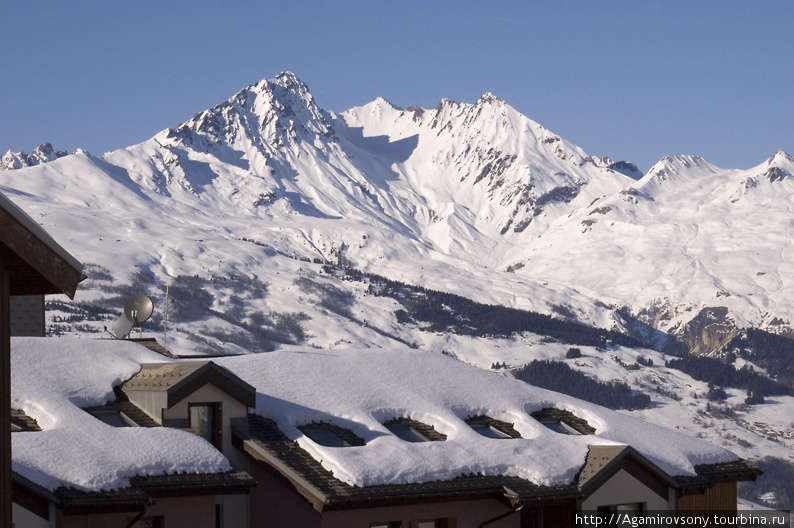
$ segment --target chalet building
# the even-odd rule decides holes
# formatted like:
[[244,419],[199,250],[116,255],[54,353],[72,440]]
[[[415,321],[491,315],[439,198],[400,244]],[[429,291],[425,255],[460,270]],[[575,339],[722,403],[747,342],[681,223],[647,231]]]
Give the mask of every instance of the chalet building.
[[[204,361],[172,360],[125,341],[17,338],[11,341],[22,379],[34,380],[43,374],[31,371],[47,357],[57,369],[73,363],[77,372],[88,362],[112,380],[120,357],[142,358],[120,384],[109,388],[107,402],[80,407],[73,428],[95,428],[90,434],[106,450],[88,455],[108,459],[101,471],[132,473],[121,486],[85,490],[85,485],[52,484],[48,472],[63,480],[76,471],[68,460],[35,462],[60,446],[34,442],[48,430],[24,409],[12,409],[10,422],[20,455],[14,454],[14,528],[126,527],[210,528],[233,527],[402,528],[473,527],[512,528],[572,526],[576,511],[612,512],[736,510],[736,482],[755,479],[760,472],[754,465],[703,443],[577,400],[523,385],[459,363],[446,364],[449,376],[437,368],[450,360],[440,355],[392,350],[391,363],[410,362],[434,373],[441,385],[459,382],[461,372],[471,377],[489,376],[496,393],[514,391],[545,402],[542,406],[519,405],[527,414],[509,422],[499,412],[461,413],[460,408],[495,402],[487,388],[447,416],[439,409],[451,402],[433,395],[426,405],[432,412],[421,419],[406,409],[404,396],[384,381],[384,394],[350,373],[351,383],[361,383],[364,399],[343,416],[334,406],[346,407],[347,395],[355,394],[339,387],[336,395],[325,392],[347,368],[319,368],[326,376],[318,379],[299,361],[306,353],[274,353]],[[155,447],[166,460],[161,473],[115,463],[114,437],[137,426],[141,432],[177,429],[180,440]],[[679,442],[671,447],[694,460],[701,456],[715,461],[693,465],[693,472],[663,470],[669,445],[653,451],[654,439],[641,446],[647,453],[613,439],[622,432],[606,433],[618,424],[648,429],[644,434],[664,432],[659,442]],[[398,466],[418,449],[455,467],[437,474],[441,465],[432,461],[412,479],[379,476],[364,484],[350,483],[357,471],[366,473],[369,454],[382,467]],[[223,454],[230,467],[198,472],[190,461],[180,469],[180,460],[203,457],[188,440],[199,436],[201,445]],[[571,477],[547,483],[521,475],[522,466],[531,466],[550,475],[563,467],[573,467]],[[348,360],[366,372],[377,370],[385,354],[351,352]],[[562,458],[584,454],[583,462],[548,463],[528,458],[536,447],[540,458],[556,453]],[[488,468],[488,452],[516,453],[495,471]],[[389,401],[393,394],[395,406],[371,412],[371,400]],[[319,409],[304,404],[338,400]],[[269,387],[267,371],[273,380],[292,377]],[[377,421],[366,425],[362,409]],[[478,472],[469,460],[484,459]],[[61,372],[66,379],[75,379],[75,373]],[[346,476],[345,463],[354,467]],[[74,397],[73,386],[63,388]]]
[[[617,512],[671,511],[737,511],[737,481],[754,480],[760,472],[753,464],[743,461],[697,465],[695,476],[670,476],[630,446],[590,446],[585,463],[572,483],[566,485],[542,486],[518,477],[504,476],[466,475],[448,480],[423,483],[356,487],[341,481],[293,441],[286,438],[272,420],[253,415],[244,423],[238,422],[234,429],[234,443],[252,459],[249,471],[258,483],[250,499],[252,526],[293,526],[325,528],[363,527],[378,528],[434,528],[491,526],[495,528],[564,527],[574,526],[574,513],[584,511],[604,515]],[[301,428],[307,436],[317,442],[342,448],[361,445],[362,440],[348,430],[324,423]],[[586,422],[560,409],[546,408],[534,414],[538,419],[564,434],[587,435],[595,432]],[[444,441],[429,425],[403,418],[385,426],[407,442]],[[521,437],[509,424],[480,416],[468,421],[472,427],[482,431],[496,442]],[[563,416],[564,420],[547,421],[549,416]]]
[[[112,391],[110,400],[102,404],[83,407],[67,428],[83,429],[93,424],[94,430],[107,435],[106,443],[111,445],[117,431],[141,428],[141,434],[165,428],[181,430],[178,434],[201,437],[207,451],[222,453],[231,466],[221,471],[195,471],[202,466],[201,456],[184,440],[158,445],[154,441],[152,449],[162,451],[158,458],[163,472],[124,468],[124,459],[109,445],[95,456],[107,459],[100,471],[133,473],[122,486],[112,489],[82,489],[77,485],[47,485],[49,479],[39,477],[40,472],[49,472],[68,482],[69,476],[80,472],[69,468],[71,462],[63,460],[64,471],[50,463],[34,469],[28,476],[14,454],[15,465],[13,477],[14,527],[69,528],[125,526],[140,528],[205,528],[249,526],[248,492],[256,483],[244,469],[248,463],[244,455],[232,446],[231,421],[248,416],[248,408],[255,407],[255,389],[211,361],[141,364],[137,373]],[[19,439],[14,445],[23,455],[47,457],[49,448],[58,449],[58,445],[34,444],[36,437],[44,432],[35,419],[22,410],[12,410],[12,434]],[[87,344],[65,338],[13,339],[14,353],[53,358],[68,356]],[[112,359],[115,352],[140,348],[137,344],[121,341],[92,341],[91,345],[99,352],[96,368],[102,370],[102,359]],[[24,379],[32,376],[25,368],[29,363],[22,357],[20,376]],[[89,440],[97,439],[97,433],[88,433]],[[74,369],[82,368],[79,357]],[[55,413],[68,416],[62,408]]]
[[[45,233],[40,226],[0,193],[0,453],[0,525],[16,528],[257,528],[475,528],[572,527],[575,512],[614,512],[736,510],[737,482],[756,479],[759,469],[727,451],[607,410],[463,364],[441,355],[411,350],[367,351],[329,351],[299,350],[205,361],[181,361],[150,341],[44,339],[44,294],[74,295],[83,266]],[[16,384],[11,388],[12,353]]]
[[[736,482],[755,479],[759,468],[717,447],[569,397],[542,390],[433,354],[410,351],[325,351],[314,359],[315,351],[280,352],[203,361],[170,359],[128,341],[16,338],[11,342],[20,377],[34,384],[44,357],[51,361],[65,379],[81,381],[77,373],[89,363],[108,380],[123,379],[102,403],[80,407],[69,419],[92,439],[90,457],[107,458],[99,472],[125,472],[130,476],[119,485],[87,489],[69,460],[44,461],[58,446],[36,441],[49,430],[27,409],[14,409],[9,417],[15,440],[13,487],[15,528],[149,527],[454,528],[572,527],[576,511],[606,515],[613,512],[736,510]],[[150,449],[161,452],[162,470],[152,472],[147,459],[127,467],[114,443],[134,427],[141,428],[136,444],[158,431],[183,435]],[[201,471],[201,458],[220,452],[229,465]],[[389,377],[414,365],[413,378],[394,383]],[[136,358],[125,376],[118,364],[121,358]],[[681,456],[694,464],[689,469],[670,465]],[[74,398],[80,391],[65,382],[60,390]],[[421,390],[430,378],[436,381],[439,392]],[[454,388],[464,380],[480,389]],[[620,440],[625,436],[636,439],[637,447]],[[400,474],[419,467],[409,478]],[[30,401],[30,394],[14,395]]]
[[573,526],[575,512],[587,511],[603,515],[614,512],[737,510],[737,481],[754,480],[760,471],[752,464],[714,446],[602,408],[470,366],[444,356],[408,350],[352,351],[276,352],[254,357],[229,358],[218,361],[257,388],[260,396],[253,414],[232,423],[233,444],[249,457],[248,471],[259,484],[250,494],[251,527],[473,528],[487,526],[494,528],[560,527]]
[[159,426],[171,427],[189,430],[202,437],[227,456],[234,467],[247,468],[247,461],[240,452],[232,447],[232,422],[248,417],[248,409],[256,407],[256,390],[224,368],[220,367],[211,361],[189,361],[165,363],[144,364],[139,372],[121,386],[121,393],[129,406],[141,410]]
[[[83,279],[83,265],[59,245],[31,218],[6,197],[0,193],[0,301],[0,526],[10,526],[12,516],[11,481],[10,350],[10,339],[13,328],[18,328],[11,312],[11,305],[15,304],[38,312],[43,316],[43,294],[64,294],[73,299],[78,283]],[[37,331],[22,327],[20,333]]]
[[[73,296],[83,267],[43,232],[37,224],[0,195],[4,228],[0,233],[0,387],[2,394],[2,526],[21,528],[86,528],[123,526],[129,528],[356,528],[513,528],[573,526],[575,512],[614,512],[736,510],[737,482],[756,479],[759,469],[723,449],[600,407],[463,364],[446,356],[414,350],[296,350],[202,361],[177,359],[152,341],[12,338],[11,296],[30,295],[16,309],[30,313],[15,324],[17,335],[39,335],[41,295],[55,292]],[[11,392],[10,373],[12,359],[16,384]]]

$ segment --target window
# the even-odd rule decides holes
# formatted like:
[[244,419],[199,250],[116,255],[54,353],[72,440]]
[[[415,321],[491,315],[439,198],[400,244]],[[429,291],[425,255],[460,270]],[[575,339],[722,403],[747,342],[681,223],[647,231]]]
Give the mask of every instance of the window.
[[350,443],[336,435],[333,431],[321,429],[307,429],[302,432],[312,440],[318,444],[328,447],[351,447]]
[[402,417],[393,419],[383,423],[384,427],[396,436],[404,441],[417,443],[422,442],[445,441],[447,436],[435,430],[433,426],[408,418]]
[[189,429],[209,442],[218,449],[222,451],[222,438],[223,432],[221,403],[189,403]]
[[561,434],[574,435],[581,435],[581,433],[563,421],[552,421],[550,422],[540,422],[544,425],[551,430]]
[[328,447],[342,447],[361,446],[365,445],[364,440],[348,429],[325,422],[314,422],[297,427],[301,432],[317,444]]
[[569,411],[555,408],[547,407],[531,413],[531,416],[546,427],[560,434],[577,435],[588,435],[595,434],[596,430],[588,422]]
[[396,437],[408,442],[427,442],[431,440],[409,425],[400,425],[396,426],[387,427]]
[[484,427],[473,427],[474,430],[481,435],[488,438],[499,439],[506,439],[512,437],[504,432],[497,429],[492,426],[486,426]]
[[96,418],[106,424],[115,427],[136,427],[137,425],[128,417],[120,411],[108,410],[90,410],[89,413]]
[[[625,514],[630,519],[640,518],[646,510],[646,503],[629,503],[625,504],[602,506],[597,507],[597,516],[605,520],[604,525],[609,522],[610,518],[616,517],[616,514],[619,514],[622,520],[626,519]],[[617,526],[617,524],[607,525],[610,526]]]
[[514,429],[512,424],[491,418],[487,416],[481,415],[482,416],[471,417],[466,420],[467,424],[478,433],[488,438],[497,439],[521,438],[521,435]]
[[195,405],[190,407],[190,426],[194,433],[209,441],[212,439],[212,427],[214,419],[214,410],[212,406],[208,405]]

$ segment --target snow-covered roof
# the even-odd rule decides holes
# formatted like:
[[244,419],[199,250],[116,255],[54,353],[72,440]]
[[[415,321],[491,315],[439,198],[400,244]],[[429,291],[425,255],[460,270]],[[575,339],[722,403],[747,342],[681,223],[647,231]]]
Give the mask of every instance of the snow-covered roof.
[[82,272],[84,266],[80,262],[60,245],[34,220],[29,215],[10,200],[2,193],[0,193],[0,207],[4,210],[38,239],[44,243],[47,247],[55,253],[77,272]]
[[[465,364],[442,354],[408,349],[326,350],[298,349],[214,360],[256,388],[256,413],[274,421],[280,430],[344,482],[358,486],[427,482],[450,479],[467,474],[516,476],[540,485],[570,484],[583,465],[590,445],[630,445],[669,475],[694,475],[694,465],[738,460],[736,456],[721,448],[632,417]],[[136,375],[142,364],[175,362],[130,342],[57,338],[13,338],[12,343],[12,405],[37,420],[43,431],[13,433],[13,471],[50,490],[64,485],[86,490],[125,488],[133,475],[224,472],[230,469],[229,463],[214,447],[196,435],[170,428],[113,428],[81,409],[114,400],[113,387]],[[365,441],[363,446],[336,448],[315,444],[297,427],[313,422],[326,422],[348,429]],[[529,415],[548,406],[569,411],[596,429],[595,435],[566,435],[554,432]],[[396,418],[409,418],[436,428],[447,440],[417,443],[402,441],[382,424]],[[510,423],[522,438],[499,440],[483,437],[466,424],[466,418],[483,415]]]
[[[695,475],[694,465],[733,461],[739,458],[724,449],[632,417],[471,366],[441,354],[408,349],[327,350],[301,349],[219,359],[215,360],[258,389],[256,413],[275,421],[279,428],[342,481],[358,486],[426,482],[451,479],[464,474],[505,475],[520,477],[541,485],[570,484],[585,462],[589,445],[630,445],[669,475]],[[596,434],[579,436],[556,433],[529,415],[546,406],[566,410],[585,420],[596,429]],[[365,441],[365,446],[327,447],[313,442],[297,427],[312,422],[325,422],[349,429]],[[409,443],[392,434],[382,423],[403,416],[430,425],[447,437],[445,441]],[[497,440],[480,435],[464,422],[467,417],[481,415],[511,423],[523,438]]]
[[12,358],[11,407],[22,410],[37,422],[43,430],[36,432],[16,432],[12,434],[12,471],[50,490],[63,486],[89,491],[107,490],[128,487],[129,477],[184,473],[215,473],[231,470],[228,460],[208,442],[188,432],[167,428],[117,428],[106,424],[84,411],[85,407],[100,405],[115,399],[113,388],[139,371],[142,363],[153,363],[166,359],[139,345],[125,341],[58,338],[11,338]]

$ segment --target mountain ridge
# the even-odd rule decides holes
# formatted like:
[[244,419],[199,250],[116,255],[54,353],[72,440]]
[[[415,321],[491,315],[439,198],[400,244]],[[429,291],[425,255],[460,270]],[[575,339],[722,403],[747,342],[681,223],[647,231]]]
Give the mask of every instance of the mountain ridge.
[[275,349],[365,347],[387,350],[408,346],[446,355],[508,375],[535,361],[562,361],[581,374],[645,397],[652,405],[630,413],[726,446],[747,459],[766,454],[775,465],[789,459],[794,440],[791,418],[794,398],[785,394],[766,394],[767,404],[748,404],[749,389],[737,382],[714,391],[707,372],[666,366],[673,355],[697,354],[721,358],[723,371],[792,383],[790,361],[794,339],[794,229],[788,205],[794,200],[794,160],[782,150],[750,169],[723,169],[695,155],[664,157],[645,175],[630,163],[591,155],[487,93],[472,104],[443,99],[435,108],[399,107],[382,99],[338,113],[323,110],[296,75],[287,73],[246,86],[228,99],[138,144],[96,156],[82,150],[59,157],[51,147],[24,156],[7,152],[0,167],[0,188],[87,267],[74,302],[47,299],[49,335],[103,336],[131,293],[147,293],[155,302],[155,315],[144,324],[143,335],[160,338],[170,351],[185,355],[247,354]]
[[[113,212],[99,202],[128,208],[132,216],[144,217],[151,209],[172,207],[183,210],[171,234],[197,224],[186,219],[192,215],[220,228],[219,242],[236,238],[264,241],[283,253],[325,260],[343,258],[360,268],[418,284],[427,278],[408,262],[443,262],[444,273],[478,274],[483,285],[494,268],[512,273],[499,279],[502,293],[470,291],[454,283],[452,293],[468,294],[480,301],[511,304],[553,313],[552,306],[567,304],[571,296],[583,295],[577,303],[585,321],[608,328],[621,328],[624,319],[595,306],[602,304],[625,310],[663,332],[680,333],[694,313],[713,305],[726,305],[735,325],[765,328],[768,320],[794,320],[794,306],[782,299],[792,287],[784,277],[775,291],[761,284],[771,276],[785,277],[783,251],[774,270],[755,259],[758,274],[732,286],[724,278],[732,273],[719,265],[720,252],[708,254],[716,239],[729,239],[731,228],[757,235],[762,226],[740,220],[771,200],[769,184],[789,194],[794,160],[779,150],[764,163],[747,170],[724,170],[697,156],[665,156],[643,176],[630,163],[595,157],[514,110],[507,102],[487,92],[471,104],[444,99],[434,108],[400,108],[381,98],[338,114],[319,108],[307,86],[293,73],[286,72],[244,87],[231,98],[139,144],[94,157],[84,152],[66,156],[38,156],[36,165],[4,170],[3,187],[14,189],[12,172],[34,170],[34,179],[61,179],[56,172],[72,174],[71,184],[53,183],[75,203],[87,203],[109,218]],[[119,184],[108,198],[91,198],[91,188],[108,176]],[[649,282],[634,271],[649,266],[669,272]],[[558,303],[537,290],[551,284],[567,292]],[[646,314],[665,304],[669,319],[659,320]],[[534,284],[525,294],[503,294],[516,289],[515,281]],[[88,184],[76,176],[79,170],[96,178]],[[33,195],[41,192],[35,184],[19,184]],[[291,233],[292,239],[272,236],[281,229]],[[603,263],[596,269],[571,259]],[[774,332],[789,332],[789,325],[775,325]],[[779,200],[776,212],[783,215],[784,200]],[[715,228],[703,238],[704,225]],[[680,284],[696,284],[685,293]],[[779,246],[765,244],[766,254]],[[759,306],[774,308],[761,314]]]

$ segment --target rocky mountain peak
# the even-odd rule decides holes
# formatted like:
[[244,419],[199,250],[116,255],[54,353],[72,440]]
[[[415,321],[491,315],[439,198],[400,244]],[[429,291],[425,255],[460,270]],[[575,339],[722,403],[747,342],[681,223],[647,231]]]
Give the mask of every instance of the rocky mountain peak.
[[293,72],[283,72],[272,79],[264,79],[245,88],[226,101],[208,110],[199,113],[181,125],[168,131],[166,138],[205,151],[212,144],[238,145],[237,149],[248,150],[241,141],[259,149],[267,142],[281,147],[287,142],[296,140],[299,136],[311,141],[318,136],[331,136],[333,133],[325,112],[317,106],[307,86]]
[[771,166],[775,165],[775,166],[783,164],[794,164],[794,158],[793,158],[783,150],[778,150],[767,160],[767,165]]
[[479,106],[487,104],[499,104],[499,103],[503,104],[506,102],[502,99],[497,97],[489,91],[479,97],[475,105]]
[[271,82],[285,88],[306,91],[308,92],[308,88],[304,82],[294,73],[290,71],[283,71],[274,77]]
[[651,168],[645,176],[646,180],[656,180],[660,182],[670,179],[675,179],[676,175],[681,174],[687,174],[692,175],[706,173],[716,173],[721,169],[701,156],[689,155],[666,155]]
[[794,170],[794,159],[785,152],[779,149],[772,157],[770,157],[766,164],[767,167],[762,176],[764,178],[773,183],[779,181],[785,180],[791,177],[792,173]]
[[45,142],[35,148],[29,155],[23,151],[17,152],[13,152],[9,149],[0,159],[0,170],[11,170],[38,165],[49,162],[68,155],[67,151],[55,150],[50,142]]

